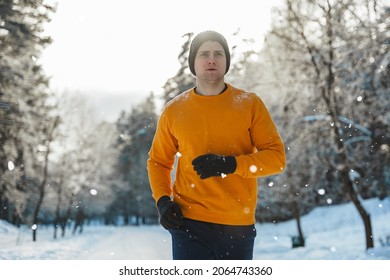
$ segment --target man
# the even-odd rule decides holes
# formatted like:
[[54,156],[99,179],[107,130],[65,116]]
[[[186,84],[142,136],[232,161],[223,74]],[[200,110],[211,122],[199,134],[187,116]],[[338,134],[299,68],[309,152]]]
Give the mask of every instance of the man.
[[[190,70],[196,78],[196,87],[182,93],[166,104],[160,116],[147,163],[150,182],[154,199],[156,200],[162,226],[169,231],[172,237],[172,245],[173,259],[252,259],[255,234],[255,210],[257,202],[257,177],[281,173],[285,166],[285,155],[283,142],[266,107],[257,95],[237,88],[225,82],[224,77],[230,67],[230,53],[225,37],[214,31],[206,31],[197,35],[191,43],[188,62]],[[173,185],[170,178],[176,156],[177,166]]]

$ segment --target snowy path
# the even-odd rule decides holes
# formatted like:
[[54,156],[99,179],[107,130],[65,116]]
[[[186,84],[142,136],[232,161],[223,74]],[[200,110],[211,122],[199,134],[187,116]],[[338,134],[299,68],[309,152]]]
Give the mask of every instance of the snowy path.
[[171,243],[169,233],[163,234],[164,230],[155,226],[151,226],[149,230],[146,231],[144,227],[117,227],[105,236],[99,236],[99,239],[92,244],[88,244],[88,249],[80,257],[80,259],[99,260],[126,260],[167,259],[171,259]]
[[69,229],[64,238],[60,237],[54,240],[52,227],[44,227],[38,229],[37,242],[32,242],[31,234],[31,230],[26,228],[20,229],[13,227],[3,226],[0,222],[0,259],[11,259],[46,260],[51,259],[74,260],[156,260],[171,259],[171,242],[169,233],[160,226],[156,225],[150,226],[120,226],[116,227],[112,226],[86,226],[82,234],[78,234],[72,235]]

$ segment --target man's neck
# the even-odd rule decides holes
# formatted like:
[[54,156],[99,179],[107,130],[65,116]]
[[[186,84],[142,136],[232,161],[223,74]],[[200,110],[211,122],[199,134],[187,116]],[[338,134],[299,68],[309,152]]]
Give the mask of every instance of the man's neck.
[[196,84],[195,92],[198,94],[206,96],[213,96],[218,95],[224,91],[226,87],[224,80],[222,80],[216,83],[212,82],[201,82],[197,81]]

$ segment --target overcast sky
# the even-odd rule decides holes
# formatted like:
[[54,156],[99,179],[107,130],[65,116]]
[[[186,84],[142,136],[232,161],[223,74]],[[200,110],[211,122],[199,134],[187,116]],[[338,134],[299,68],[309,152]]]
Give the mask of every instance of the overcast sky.
[[182,36],[189,32],[197,33],[204,30],[211,29],[221,32],[228,39],[230,47],[235,43],[232,34],[240,28],[241,37],[254,38],[261,43],[264,34],[270,27],[271,7],[280,1],[241,0],[237,1],[215,0],[199,0],[195,1],[177,0],[145,0],[139,1],[123,0],[46,0],[47,3],[58,3],[58,8],[45,30],[54,40],[52,44],[46,48],[41,59],[45,72],[51,77],[51,85],[53,89],[60,92],[66,89],[84,92],[108,92],[120,94],[129,94],[140,92],[160,91],[166,80],[175,75],[179,67],[177,58],[184,40]]

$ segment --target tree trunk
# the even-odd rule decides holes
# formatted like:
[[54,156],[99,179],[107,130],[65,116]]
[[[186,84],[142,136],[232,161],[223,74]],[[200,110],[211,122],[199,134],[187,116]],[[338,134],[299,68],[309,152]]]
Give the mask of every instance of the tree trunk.
[[292,205],[293,207],[293,209],[294,217],[297,223],[298,236],[293,236],[292,245],[293,248],[300,247],[304,247],[305,245],[305,241],[301,225],[300,214],[298,203],[295,199]]
[[75,224],[73,230],[73,234],[75,234],[77,230],[78,227],[79,229],[79,233],[82,233],[84,220],[85,219],[85,215],[83,210],[80,205],[75,220]]
[[66,213],[61,219],[61,230],[62,228],[61,236],[64,237],[65,235],[67,223],[71,216],[73,201],[74,203],[74,193],[73,191],[72,195],[69,200],[68,207]]
[[39,197],[36,205],[34,210],[33,219],[33,228],[32,226],[33,234],[33,239],[34,243],[36,241],[36,237],[38,226],[39,219],[38,217],[41,205],[42,205],[43,200],[45,193],[45,187],[48,177],[48,167],[49,159],[48,159],[50,151],[49,144],[47,144],[47,150],[45,156],[44,164],[43,179],[40,185],[39,190]]
[[340,171],[341,175],[341,180],[348,195],[350,199],[356,208],[362,219],[364,224],[365,229],[366,241],[366,249],[373,248],[374,246],[372,227],[371,223],[370,216],[365,209],[359,199],[358,190],[355,190],[353,181],[349,174],[350,170],[349,162],[347,156],[347,148],[342,140],[342,136],[340,130],[340,124],[338,120],[338,116],[339,115],[335,114],[331,116],[333,120],[336,125],[334,125],[335,139],[334,139],[337,144],[339,154],[340,162],[342,163],[342,167]]
[[[32,237],[34,242],[36,241],[36,237],[37,233],[39,219],[38,218],[39,211],[42,204],[45,192],[45,188],[47,177],[47,171],[47,167],[45,167],[46,173],[45,171],[46,175],[44,175],[44,179],[41,184],[39,190],[39,196],[37,204],[36,204],[33,216],[33,224],[32,229],[33,233]],[[45,166],[47,166],[47,163],[45,163]]]
[[39,188],[39,197],[36,205],[34,210],[33,219],[33,228],[32,226],[33,233],[32,237],[34,242],[36,241],[36,237],[38,226],[39,219],[38,217],[41,205],[42,205],[44,196],[45,194],[45,188],[48,178],[48,167],[49,163],[50,145],[53,140],[53,133],[59,122],[59,117],[57,117],[53,122],[51,127],[48,133],[48,136],[46,142],[46,151],[44,159],[43,178]]
[[349,197],[356,208],[362,219],[364,224],[365,229],[366,249],[373,248],[374,244],[372,228],[370,216],[363,206],[360,200],[358,195],[354,189],[354,186],[352,181],[349,175],[349,171],[348,167],[344,167],[342,171],[341,172],[341,176],[345,187],[349,196]]

